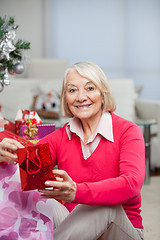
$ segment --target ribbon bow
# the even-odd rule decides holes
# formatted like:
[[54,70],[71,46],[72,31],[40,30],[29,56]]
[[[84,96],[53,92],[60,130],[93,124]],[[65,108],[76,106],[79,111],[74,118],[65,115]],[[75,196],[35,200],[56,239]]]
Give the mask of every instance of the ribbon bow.
[[37,136],[38,131],[38,127],[37,129],[36,124],[34,124],[30,123],[27,130],[24,131],[24,133],[30,137],[31,138],[33,138],[36,134]]

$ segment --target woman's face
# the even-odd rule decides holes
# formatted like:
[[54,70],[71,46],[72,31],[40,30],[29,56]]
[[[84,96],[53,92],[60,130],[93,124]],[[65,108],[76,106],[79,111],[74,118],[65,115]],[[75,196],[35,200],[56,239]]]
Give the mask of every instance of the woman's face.
[[101,116],[102,112],[102,95],[99,89],[95,86],[93,82],[92,82],[88,79],[79,75],[77,71],[76,70],[72,70],[68,73],[66,81],[66,100],[68,104],[68,106],[73,115],[81,120],[93,120],[96,118]]

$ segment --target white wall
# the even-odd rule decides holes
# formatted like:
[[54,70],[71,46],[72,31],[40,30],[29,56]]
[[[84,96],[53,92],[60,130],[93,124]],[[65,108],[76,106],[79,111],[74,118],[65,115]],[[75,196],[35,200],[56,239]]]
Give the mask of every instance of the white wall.
[[156,99],[160,100],[160,7],[160,0],[67,0],[0,0],[0,15],[15,16],[16,23],[20,26],[17,31],[17,37],[31,42],[31,50],[27,52],[29,58],[36,57],[68,58],[71,64],[77,61],[92,61],[101,66],[109,78],[129,77],[133,78],[137,86],[143,85],[143,90],[141,94],[142,98]]
[[80,0],[46,0],[46,47],[45,49],[47,57],[65,57],[69,58],[71,64],[77,61],[89,60],[94,62],[101,66],[109,78],[129,77],[133,78],[137,86],[143,85],[143,90],[140,97],[152,99],[160,99],[160,0]]
[[136,84],[143,85],[144,87],[142,94],[142,97],[160,100],[160,0],[133,0],[128,0],[127,9],[127,35],[126,46],[127,50],[126,59],[126,75],[133,78]]
[[16,39],[20,39],[31,42],[31,50],[27,51],[25,51],[25,53],[29,58],[32,57],[43,57],[44,55],[44,0],[0,0],[0,16],[3,17],[5,16],[10,17],[10,16],[15,17],[15,24],[19,26],[16,32]]
[[112,71],[116,74],[120,76],[124,74],[123,69],[124,64],[125,44],[125,12],[124,6],[125,0],[80,0],[46,0],[46,37],[47,41],[46,50],[46,55],[50,57],[69,57],[71,64],[77,61],[89,60],[95,62],[103,67],[108,69],[108,72]]

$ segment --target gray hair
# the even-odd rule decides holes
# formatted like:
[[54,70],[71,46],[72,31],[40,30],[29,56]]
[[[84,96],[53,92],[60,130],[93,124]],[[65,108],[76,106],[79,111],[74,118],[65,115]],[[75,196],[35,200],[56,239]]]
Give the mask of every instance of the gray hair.
[[62,114],[67,117],[73,117],[73,115],[70,110],[67,103],[66,98],[66,83],[67,77],[70,71],[76,70],[80,75],[88,79],[93,82],[98,89],[99,89],[102,94],[103,98],[102,108],[104,112],[109,112],[107,111],[113,112],[116,108],[115,102],[107,79],[106,76],[102,70],[99,66],[93,63],[89,62],[80,62],[76,63],[67,69],[64,76],[60,103]]

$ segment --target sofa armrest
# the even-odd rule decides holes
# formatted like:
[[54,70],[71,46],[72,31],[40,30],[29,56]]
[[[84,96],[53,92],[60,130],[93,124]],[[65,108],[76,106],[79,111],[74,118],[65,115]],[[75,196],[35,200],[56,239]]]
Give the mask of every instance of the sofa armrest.
[[138,118],[144,120],[155,120],[157,124],[153,125],[152,124],[151,131],[151,168],[160,168],[160,158],[159,160],[160,153],[160,149],[159,145],[160,141],[160,101],[146,100],[142,99],[138,99],[137,98],[135,108],[136,106],[136,113]]
[[[137,99],[135,104],[136,112],[137,119],[146,120],[155,120],[157,124],[156,125],[156,133],[159,137],[160,135],[160,101],[149,100],[141,99]],[[155,132],[155,129],[153,129],[154,131],[152,132]]]
[[153,119],[157,121],[158,122],[160,122],[160,101],[147,100],[143,99],[137,99],[135,103],[136,113],[137,117],[144,120],[151,120]]

